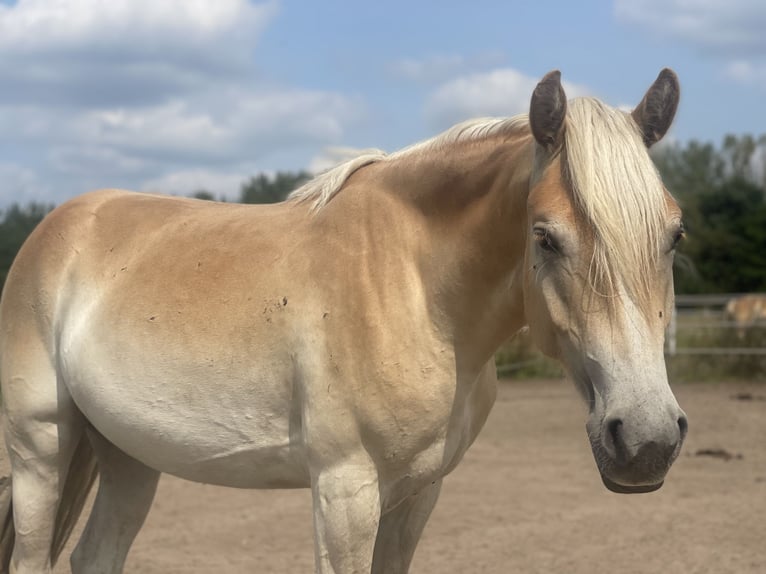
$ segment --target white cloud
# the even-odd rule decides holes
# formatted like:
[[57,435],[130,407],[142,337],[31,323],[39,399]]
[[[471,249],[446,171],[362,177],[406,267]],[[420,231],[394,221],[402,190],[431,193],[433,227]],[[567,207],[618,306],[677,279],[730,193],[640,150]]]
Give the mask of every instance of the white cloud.
[[[509,116],[528,111],[531,95],[540,78],[533,78],[513,69],[503,68],[484,73],[467,75],[456,78],[438,87],[428,98],[426,104],[426,116],[430,123],[439,128],[444,128],[466,119],[485,116]],[[564,81],[563,86],[569,98],[585,95],[589,93],[587,89],[581,86]]]
[[17,202],[22,205],[32,201],[42,202],[45,203],[50,201],[48,188],[37,176],[32,170],[13,163],[0,163],[0,182],[2,182],[2,194],[8,198],[7,203],[13,202]]
[[9,120],[0,130],[0,142],[7,141],[45,144],[90,146],[120,150],[127,155],[184,161],[230,161],[266,154],[287,146],[336,142],[344,135],[346,126],[364,113],[363,104],[358,100],[330,92],[290,89],[261,91],[232,88],[219,93],[205,94],[201,98],[189,93],[187,98],[141,107],[112,107],[77,110],[64,114],[54,108],[19,107],[15,106],[0,107],[0,114]]
[[[253,63],[260,33],[277,11],[277,2],[255,4],[247,0],[21,0],[10,6],[0,4],[0,145],[35,153],[39,180],[56,181],[54,201],[96,186],[141,187],[148,183],[167,183],[175,193],[188,184],[190,193],[199,186],[194,182],[206,173],[203,182],[226,181],[220,193],[230,193],[244,166],[265,165],[264,157],[306,156],[306,148],[331,145],[342,140],[349,126],[366,111],[359,99],[333,92],[275,85],[258,79]],[[10,185],[0,187],[0,203],[12,200]]]
[[69,105],[109,104],[116,101],[144,103],[155,98],[176,94],[209,81],[241,74],[251,62],[257,37],[276,11],[276,3],[254,4],[245,0],[161,0],[20,0],[11,6],[0,5],[0,83],[4,88],[0,93],[0,101]]
[[388,68],[390,73],[396,77],[423,84],[439,83],[447,80],[451,77],[465,73],[469,70],[483,69],[501,64],[506,57],[500,52],[486,52],[471,56],[452,54],[434,54],[419,58],[404,59],[391,63]]
[[766,55],[766,36],[763,32],[766,27],[766,4],[761,0],[615,0],[615,13],[619,20],[640,25],[651,31],[682,40],[702,50],[719,55],[740,56]]
[[740,84],[749,86],[751,85],[766,86],[766,61],[755,62],[741,59],[736,59],[727,63],[723,70],[723,75],[728,78]]
[[742,85],[766,87],[766,36],[763,32],[766,27],[766,3],[761,0],[615,0],[615,13],[618,19],[644,28],[651,33],[667,37],[691,46],[715,61],[721,75]]
[[74,123],[73,133],[82,141],[97,142],[101,145],[120,150],[126,154],[141,158],[187,163],[199,161],[232,163],[265,155],[286,147],[338,141],[344,133],[344,125],[354,119],[360,107],[356,102],[337,94],[287,89],[279,92],[233,92],[219,95],[202,103],[189,99],[146,108],[96,110],[84,113]]
[[269,135],[269,141],[276,145],[284,140],[291,141],[297,136],[304,140],[320,142],[335,141],[341,137],[344,131],[343,124],[361,115],[364,110],[361,101],[338,94],[326,92],[299,90],[286,90],[251,94],[250,98],[243,98],[236,109],[240,116],[237,120],[247,123],[253,131]]
[[[181,194],[182,184],[189,179],[162,179],[169,174],[200,174],[200,166],[223,173],[243,174],[242,166],[286,153],[297,153],[307,148],[335,143],[342,140],[347,128],[364,110],[359,102],[334,93],[288,89],[282,91],[254,92],[233,89],[225,93],[141,107],[75,110],[63,116],[56,108],[14,107],[0,108],[0,116],[10,118],[0,130],[0,143],[14,147],[22,146],[44,150],[48,174],[78,181],[77,193],[93,187],[114,186],[140,186],[145,181],[174,183],[167,191]],[[0,191],[9,200],[9,185],[3,185]],[[228,183],[219,193],[228,193],[234,188]],[[195,184],[184,191],[190,192],[200,187]]]
[[725,75],[730,78],[741,83],[747,83],[752,79],[755,73],[754,65],[750,62],[745,60],[734,60],[727,64],[724,71]]
[[431,81],[434,77],[441,79],[446,76],[452,75],[456,69],[461,69],[465,61],[464,57],[457,55],[436,55],[423,59],[408,59],[400,60],[391,64],[389,68],[394,75],[410,80],[417,81]]
[[0,50],[16,53],[48,52],[66,50],[78,51],[87,46],[115,47],[127,52],[140,53],[163,48],[173,48],[189,51],[201,52],[213,42],[231,37],[232,32],[243,39],[258,33],[272,13],[276,6],[270,3],[254,4],[246,0],[218,0],[211,2],[204,0],[55,0],[20,0],[11,6],[0,5]]

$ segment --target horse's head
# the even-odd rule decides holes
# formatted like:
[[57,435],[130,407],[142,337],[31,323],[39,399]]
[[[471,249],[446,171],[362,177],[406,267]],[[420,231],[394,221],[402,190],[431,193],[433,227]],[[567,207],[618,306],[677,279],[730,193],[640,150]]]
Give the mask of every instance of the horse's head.
[[675,73],[664,69],[631,115],[589,99],[573,100],[568,107],[558,71],[546,75],[532,96],[529,120],[535,140],[535,164],[528,201],[528,230],[525,263],[524,306],[533,339],[544,352],[562,362],[586,398],[590,407],[587,429],[595,459],[606,487],[616,492],[648,492],[661,487],[667,471],[678,454],[687,430],[686,418],[669,388],[664,359],[664,332],[674,305],[672,269],[674,248],[683,235],[680,208],[664,188],[648,154],[648,147],[662,138],[672,122],[680,93]]

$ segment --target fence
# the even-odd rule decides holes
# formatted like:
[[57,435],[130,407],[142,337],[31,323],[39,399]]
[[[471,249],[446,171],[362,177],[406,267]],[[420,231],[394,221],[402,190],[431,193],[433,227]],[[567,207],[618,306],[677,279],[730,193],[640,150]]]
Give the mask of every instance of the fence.
[[[676,304],[666,336],[665,348],[669,373],[674,380],[693,379],[712,379],[766,377],[766,323],[755,323],[743,326],[726,317],[724,310],[728,302],[740,294],[720,294],[716,295],[680,295],[676,297]],[[560,377],[563,373],[559,364],[543,356],[535,347],[526,333],[522,333],[504,345],[495,356],[499,376],[530,377]],[[747,332],[743,338],[737,333],[742,329]]]
[[[729,301],[742,294],[718,294],[714,295],[676,295],[676,304],[666,336],[666,354],[670,356],[683,355],[727,355],[731,356],[742,355],[766,355],[763,337],[746,337],[742,335],[743,331],[752,332],[763,329],[764,323],[756,321],[745,323],[739,323],[726,316],[724,310]],[[688,342],[688,337],[679,339],[679,331],[726,330],[731,333],[736,329],[739,333],[738,337],[724,336],[701,338],[709,344],[703,345],[684,346]],[[749,346],[743,346],[742,342],[749,342]]]

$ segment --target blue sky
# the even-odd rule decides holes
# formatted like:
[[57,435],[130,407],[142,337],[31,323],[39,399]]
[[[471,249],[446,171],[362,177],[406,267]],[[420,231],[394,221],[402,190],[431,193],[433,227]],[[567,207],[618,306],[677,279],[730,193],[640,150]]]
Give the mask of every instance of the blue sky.
[[633,107],[664,65],[676,70],[682,83],[682,103],[670,139],[682,142],[692,138],[719,143],[725,133],[766,133],[761,105],[766,91],[766,3],[759,0],[624,0],[556,3],[489,0],[425,2],[390,0],[378,3],[217,0],[0,0],[0,207],[15,201],[59,202],[93,188],[116,187],[181,194],[203,188],[234,199],[243,180],[261,171],[322,169],[362,148],[375,147],[390,151],[431,136],[461,120],[478,116],[507,116],[525,111],[535,82],[550,69],[561,69],[568,96],[593,95],[615,105]]

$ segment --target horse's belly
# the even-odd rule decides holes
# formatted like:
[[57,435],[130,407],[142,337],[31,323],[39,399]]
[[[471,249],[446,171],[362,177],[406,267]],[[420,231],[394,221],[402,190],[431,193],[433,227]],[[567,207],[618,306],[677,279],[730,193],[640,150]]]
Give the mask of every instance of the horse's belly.
[[205,408],[174,405],[160,400],[152,404],[121,395],[121,401],[78,401],[81,410],[97,430],[123,451],[152,468],[190,480],[227,486],[249,488],[287,488],[308,487],[310,483],[301,438],[291,435],[289,415],[243,405],[235,409],[230,404],[223,408]]
[[[160,470],[188,480],[239,488],[310,488],[310,478],[302,457],[294,446],[280,445],[275,441],[271,444],[256,444],[248,443],[217,445],[213,448],[184,448],[184,445],[172,444],[168,445],[175,455],[172,459],[172,465],[157,458],[151,466]],[[183,460],[178,455],[188,454],[191,458]]]
[[190,480],[235,487],[258,488],[293,488],[310,486],[302,435],[301,408],[293,394],[293,382],[289,368],[280,369],[272,363],[264,373],[248,371],[245,375],[232,370],[217,372],[211,368],[209,373],[167,360],[154,362],[142,354],[93,353],[95,345],[91,345],[86,353],[73,348],[64,354],[64,380],[76,404],[96,430],[123,451],[152,468]]

